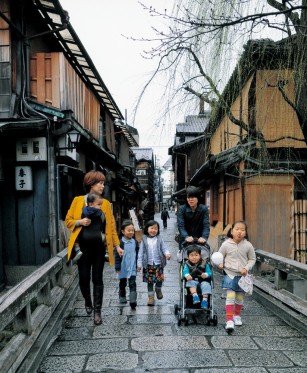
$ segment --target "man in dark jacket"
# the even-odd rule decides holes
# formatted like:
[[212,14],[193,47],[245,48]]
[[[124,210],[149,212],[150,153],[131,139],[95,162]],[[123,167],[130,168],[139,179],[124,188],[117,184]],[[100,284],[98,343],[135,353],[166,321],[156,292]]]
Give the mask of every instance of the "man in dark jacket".
[[165,207],[161,213],[161,218],[163,222],[163,227],[166,228],[167,228],[167,219],[171,218],[170,217],[168,212],[166,208]]
[[178,211],[177,220],[178,228],[180,236],[180,240],[179,244],[181,249],[184,242],[192,243],[196,238],[198,241],[198,243],[203,244],[207,241],[209,236],[210,230],[209,213],[208,206],[200,204],[200,193],[196,187],[191,186],[187,188],[186,195],[186,204],[180,206]]

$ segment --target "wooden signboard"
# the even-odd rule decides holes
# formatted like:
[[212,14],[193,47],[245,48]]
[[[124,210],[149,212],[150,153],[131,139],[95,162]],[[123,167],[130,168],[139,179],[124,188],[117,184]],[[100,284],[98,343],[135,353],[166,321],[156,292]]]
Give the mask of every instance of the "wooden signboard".
[[134,226],[135,234],[135,238],[139,243],[142,239],[142,229],[140,228],[138,219],[136,215],[135,210],[131,209],[130,211],[129,209],[129,214],[131,219]]

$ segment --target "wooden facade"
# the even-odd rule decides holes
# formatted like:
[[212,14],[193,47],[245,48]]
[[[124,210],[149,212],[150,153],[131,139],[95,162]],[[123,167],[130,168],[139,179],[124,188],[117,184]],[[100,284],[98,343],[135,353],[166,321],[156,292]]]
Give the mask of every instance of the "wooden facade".
[[[274,44],[270,45],[267,60],[262,53],[260,62],[252,60],[255,53],[248,54],[248,49],[240,61],[241,65],[235,70],[224,92],[230,110],[235,119],[244,123],[245,128],[233,122],[225,113],[225,107],[217,105],[211,117],[208,129],[205,133],[208,151],[195,174],[190,176],[190,183],[210,193],[210,219],[212,226],[212,235],[216,241],[219,235],[226,233],[233,222],[244,219],[247,223],[249,238],[255,247],[284,257],[306,263],[307,223],[307,184],[306,180],[307,164],[307,146],[296,113],[283,96],[287,97],[289,101],[295,102],[294,91],[294,73],[291,67],[278,69],[277,66],[285,66],[276,58],[285,58],[285,54],[275,54]],[[267,41],[257,41],[252,46],[252,53],[257,47],[257,43],[267,43]],[[246,67],[247,71],[242,71],[242,65]]]
[[[293,176],[280,176],[277,178],[272,176],[258,176],[246,179],[243,189],[240,181],[228,178],[225,194],[224,186],[220,184],[218,202],[218,214],[217,221],[226,222],[227,229],[235,221],[244,219],[248,224],[248,232],[249,238],[255,247],[288,258],[294,258],[293,243],[295,232],[292,210],[293,204],[292,198],[293,182]],[[214,209],[214,202],[211,203],[211,209]],[[226,217],[222,216],[225,210]],[[219,226],[223,229],[223,225]],[[225,202],[225,209],[223,207]]]
[[[261,131],[265,139],[267,148],[276,148],[280,147],[295,148],[307,148],[297,117],[294,111],[285,101],[277,87],[279,80],[287,81],[285,91],[290,100],[294,100],[294,92],[292,71],[286,70],[281,71],[261,70],[252,75],[247,81],[242,90],[231,106],[231,111],[235,118],[241,119],[246,123],[253,125],[257,130]],[[241,138],[246,137],[246,131],[235,124],[226,116],[224,116],[212,136],[210,143],[211,154],[217,154],[222,151],[232,148],[237,145]]]
[[[276,174],[272,169],[272,174],[266,173],[259,176],[255,170],[256,176],[250,176],[244,175],[245,163],[237,167],[242,171],[238,173],[238,179],[227,176],[225,188],[224,177],[220,179],[218,207],[212,206],[218,213],[214,220],[224,222],[224,226],[244,218],[248,223],[249,236],[255,247],[289,258],[296,259],[304,262],[306,249],[306,222],[304,209],[307,201],[295,202],[295,180],[293,174]],[[256,128],[263,133],[267,149],[286,148],[291,149],[306,148],[302,132],[295,114],[291,107],[286,103],[277,87],[278,80],[287,80],[287,95],[293,99],[293,79],[291,71],[270,71],[260,70],[248,79],[242,90],[242,95],[236,99],[231,107],[232,112],[235,117],[248,121],[251,116],[249,112],[253,111],[254,115]],[[218,155],[220,151],[229,150],[237,145],[240,138],[240,128],[230,121],[228,117],[224,117],[211,139],[211,152]],[[255,94],[255,106],[250,108],[249,103],[253,101],[247,98],[253,93]],[[253,81],[255,85],[252,93],[248,92],[252,89]],[[247,134],[242,131],[241,137]],[[244,189],[241,187],[244,180]],[[242,109],[240,115],[240,104]]]
[[[132,138],[127,125],[124,132],[115,134],[116,121],[124,120],[122,114],[72,27],[66,13],[58,0],[14,1],[0,0],[0,222],[0,290],[7,285],[7,266],[38,267],[67,246],[68,235],[64,227],[63,220],[74,197],[84,193],[82,182],[84,174],[92,169],[105,172],[107,182],[104,195],[112,204],[118,228],[123,218],[127,218],[132,196],[135,204],[140,203],[142,198],[129,147]],[[31,188],[22,191],[17,184],[16,170],[31,170]],[[124,139],[122,146],[117,145]]]
[[86,85],[65,57],[63,53],[36,53],[30,56],[30,95],[32,99],[42,104],[63,110],[72,110],[74,117],[81,126],[91,132],[95,139],[99,140],[100,103],[93,93]]

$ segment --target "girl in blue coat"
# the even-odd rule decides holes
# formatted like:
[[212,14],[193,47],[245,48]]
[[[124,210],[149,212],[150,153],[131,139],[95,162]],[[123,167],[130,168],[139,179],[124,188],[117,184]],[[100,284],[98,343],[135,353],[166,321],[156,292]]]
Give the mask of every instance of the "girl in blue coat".
[[124,220],[121,227],[120,247],[125,251],[122,257],[118,255],[117,251],[114,252],[115,256],[115,270],[118,275],[119,283],[119,299],[120,303],[127,303],[126,295],[126,291],[127,283],[128,282],[130,291],[129,298],[131,309],[135,309],[137,304],[136,275],[137,271],[136,270],[137,260],[138,246],[137,242],[134,238],[134,228],[133,224],[131,220]]

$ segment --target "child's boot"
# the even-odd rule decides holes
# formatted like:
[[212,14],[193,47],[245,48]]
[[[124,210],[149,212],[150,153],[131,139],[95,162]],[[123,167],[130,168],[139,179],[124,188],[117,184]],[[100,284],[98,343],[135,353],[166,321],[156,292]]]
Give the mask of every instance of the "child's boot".
[[163,297],[162,288],[161,286],[157,286],[156,284],[155,289],[155,290],[157,297],[157,299],[162,299]]
[[124,290],[120,290],[119,293],[119,302],[123,304],[127,303],[126,295],[126,291]]
[[148,292],[148,306],[154,306],[155,301],[154,296],[154,292]]
[[132,310],[136,310],[135,309],[137,305],[137,301],[136,303],[137,297],[137,292],[135,291],[130,291],[129,299],[130,301],[130,306]]

